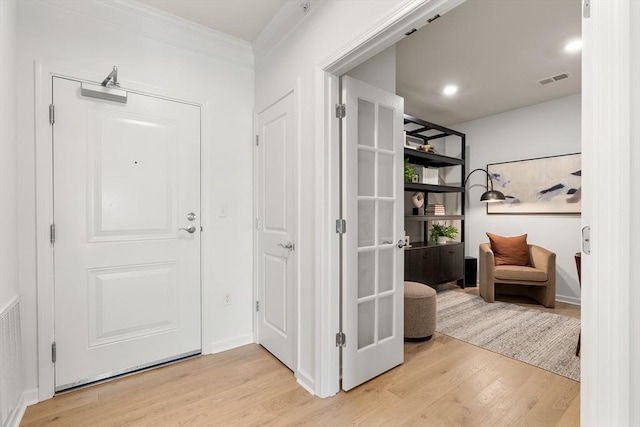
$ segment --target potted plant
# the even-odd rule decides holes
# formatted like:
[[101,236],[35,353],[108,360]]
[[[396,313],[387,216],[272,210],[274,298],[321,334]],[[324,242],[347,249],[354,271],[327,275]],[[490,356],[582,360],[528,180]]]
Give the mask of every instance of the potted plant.
[[413,179],[416,174],[415,172],[415,168],[409,164],[409,160],[405,158],[404,165],[404,178],[405,182],[413,182]]
[[434,223],[432,226],[430,236],[431,240],[441,244],[447,243],[448,240],[454,238],[458,235],[459,231],[455,226],[451,225],[442,224]]

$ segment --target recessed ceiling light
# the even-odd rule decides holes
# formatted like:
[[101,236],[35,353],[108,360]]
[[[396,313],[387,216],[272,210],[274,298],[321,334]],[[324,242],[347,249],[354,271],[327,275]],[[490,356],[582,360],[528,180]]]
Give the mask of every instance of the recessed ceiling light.
[[570,41],[565,45],[564,49],[566,52],[573,53],[581,51],[582,47],[582,40],[580,39],[575,39]]
[[444,87],[443,92],[444,95],[451,96],[458,92],[458,88],[456,85],[452,85],[452,84]]

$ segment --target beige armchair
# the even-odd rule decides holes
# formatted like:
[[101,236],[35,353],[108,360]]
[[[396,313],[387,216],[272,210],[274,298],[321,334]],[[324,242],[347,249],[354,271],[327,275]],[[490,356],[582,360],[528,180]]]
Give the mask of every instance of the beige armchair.
[[479,288],[480,296],[487,302],[495,302],[495,294],[518,295],[531,297],[546,307],[555,308],[556,280],[556,254],[539,246],[528,244],[530,266],[500,265],[496,266],[494,256],[489,243],[481,243],[480,247],[479,262]]

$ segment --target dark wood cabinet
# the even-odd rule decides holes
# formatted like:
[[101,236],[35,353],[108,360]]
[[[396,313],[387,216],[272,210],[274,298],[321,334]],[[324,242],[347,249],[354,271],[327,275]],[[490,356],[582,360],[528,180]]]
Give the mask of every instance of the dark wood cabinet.
[[460,242],[439,245],[430,243],[426,245],[422,244],[407,248],[405,248],[405,280],[423,283],[430,285],[436,285],[448,282],[462,280],[464,277],[464,244]]
[[[465,179],[465,134],[413,117],[405,115],[405,126],[406,134],[422,140],[424,144],[443,138],[449,138],[453,140],[457,137],[460,142],[458,149],[460,157],[452,157],[440,154],[424,152],[405,147],[404,156],[409,164],[433,168],[456,168],[450,170],[459,172],[459,181],[454,178],[455,184],[441,183],[436,185],[410,182],[405,182],[404,187],[405,192],[423,192],[425,196],[425,204],[429,203],[429,194],[462,193],[459,202],[459,211],[443,215],[428,215],[424,212],[414,216],[409,212],[405,213],[405,222],[421,222],[422,236],[422,242],[412,242],[412,247],[405,247],[405,280],[434,285],[455,281],[464,288],[465,267],[464,242],[464,217],[465,205],[463,184]],[[460,227],[460,241],[443,244],[438,244],[429,241],[429,228],[431,223],[440,221],[459,221]],[[457,172],[448,176],[455,176]]]

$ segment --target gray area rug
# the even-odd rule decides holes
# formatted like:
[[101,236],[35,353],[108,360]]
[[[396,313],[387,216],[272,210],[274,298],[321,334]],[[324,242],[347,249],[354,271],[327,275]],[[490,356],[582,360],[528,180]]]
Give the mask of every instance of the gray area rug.
[[445,291],[437,294],[437,331],[441,333],[477,346],[544,369],[580,382],[580,358],[575,355],[581,322],[577,319],[502,302],[486,303],[480,296],[453,291]]

